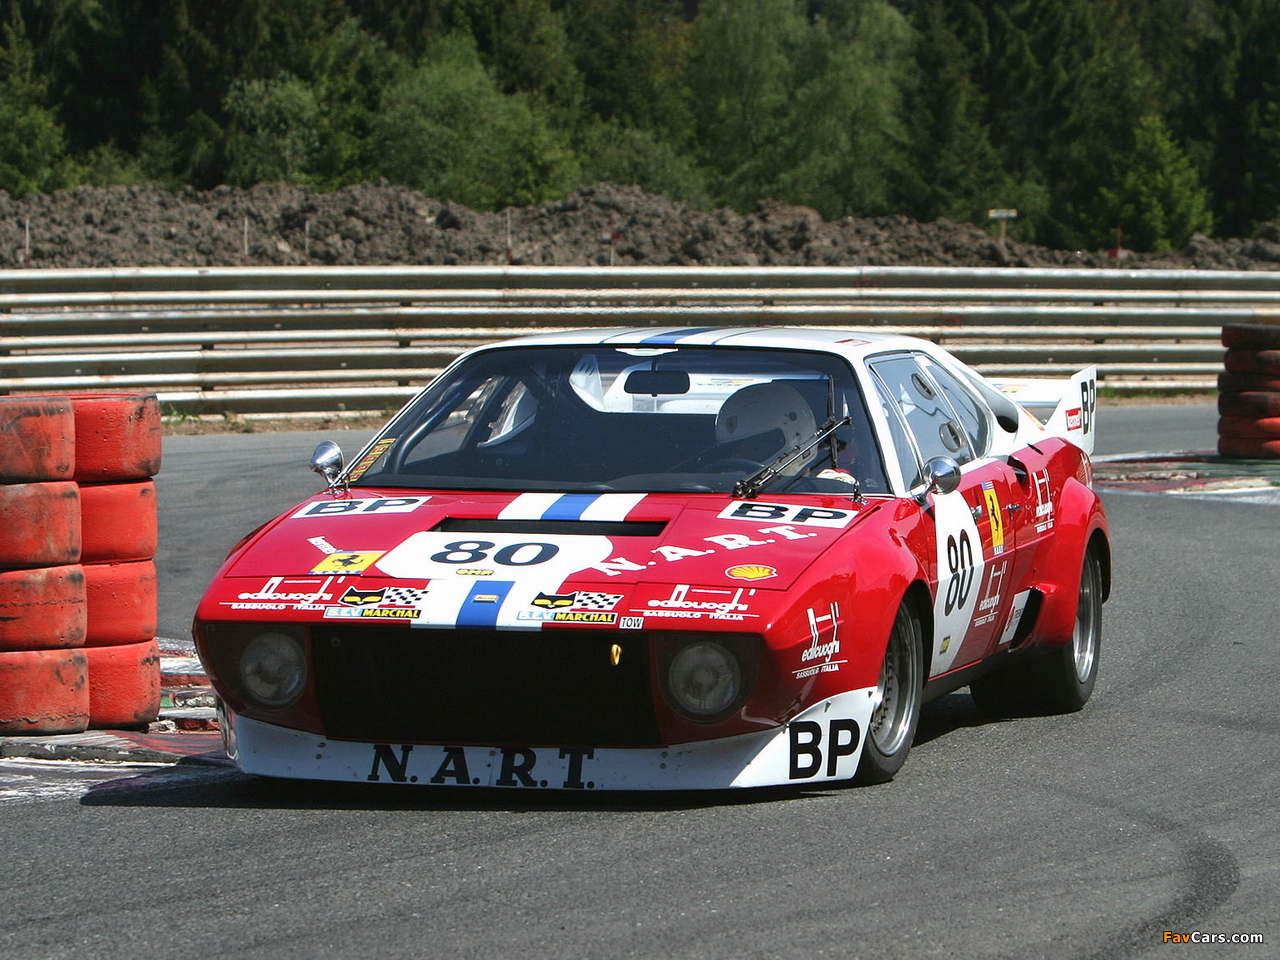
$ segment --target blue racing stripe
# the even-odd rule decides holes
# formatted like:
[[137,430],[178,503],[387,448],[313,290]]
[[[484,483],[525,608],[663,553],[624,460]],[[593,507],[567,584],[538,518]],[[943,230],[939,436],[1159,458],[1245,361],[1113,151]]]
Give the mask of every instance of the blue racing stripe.
[[546,520],[579,520],[583,512],[600,497],[600,494],[565,494],[558,499],[543,512],[541,519]]
[[659,334],[638,341],[644,344],[667,344],[674,343],[687,337],[717,329],[717,327],[703,327],[699,328],[687,328]]
[[495,628],[499,613],[508,594],[514,585],[510,580],[497,582],[476,582],[459,609],[456,623],[458,627],[483,628]]

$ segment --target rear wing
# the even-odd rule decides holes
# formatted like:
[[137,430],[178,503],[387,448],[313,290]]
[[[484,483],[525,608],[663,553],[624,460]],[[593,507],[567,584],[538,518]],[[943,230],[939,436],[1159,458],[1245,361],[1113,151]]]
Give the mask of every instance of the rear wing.
[[1091,366],[1076,373],[1068,379],[1020,379],[986,378],[996,389],[1023,407],[1042,424],[1049,433],[1062,437],[1088,453],[1093,452],[1096,427],[1096,367]]

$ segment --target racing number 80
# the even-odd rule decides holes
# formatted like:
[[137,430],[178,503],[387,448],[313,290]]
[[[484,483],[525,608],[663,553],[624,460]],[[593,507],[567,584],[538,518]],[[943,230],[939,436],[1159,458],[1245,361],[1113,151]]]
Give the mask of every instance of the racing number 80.
[[945,614],[949,616],[956,608],[964,608],[967,604],[975,573],[972,542],[967,530],[962,530],[958,538],[953,535],[948,535],[946,549],[949,577],[945,605]]
[[[559,551],[558,545],[542,542],[510,543],[493,553],[492,558],[495,563],[505,566],[524,566],[544,563],[552,559]],[[431,561],[440,563],[466,565],[480,563],[489,557],[488,551],[495,547],[495,542],[475,540],[471,541],[455,541],[444,545],[446,549],[431,556]]]

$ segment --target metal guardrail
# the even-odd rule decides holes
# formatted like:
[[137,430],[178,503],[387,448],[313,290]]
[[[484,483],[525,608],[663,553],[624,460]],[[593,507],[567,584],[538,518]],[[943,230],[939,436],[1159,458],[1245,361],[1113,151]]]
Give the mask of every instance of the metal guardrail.
[[571,267],[387,267],[183,268],[0,271],[0,393],[143,390],[156,392],[169,413],[249,416],[387,410],[400,405],[464,348],[524,332],[592,326],[849,326],[916,335],[941,343],[983,372],[1011,376],[1062,375],[1096,363],[1104,390],[1161,392],[1214,389],[1221,366],[1220,326],[1236,322],[1280,322],[1280,272],[884,267],[805,268]]

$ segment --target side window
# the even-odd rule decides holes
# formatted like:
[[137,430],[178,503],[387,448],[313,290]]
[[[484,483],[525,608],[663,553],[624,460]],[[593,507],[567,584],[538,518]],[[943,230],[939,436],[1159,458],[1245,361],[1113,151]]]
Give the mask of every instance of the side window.
[[533,421],[537,406],[534,398],[523,382],[516,382],[507,394],[499,402],[492,418],[482,426],[480,434],[477,438],[477,446],[481,448],[502,442],[517,434],[528,427]]
[[931,376],[947,399],[969,439],[973,456],[978,457],[985,455],[990,445],[991,435],[989,418],[983,407],[954,375],[944,368],[926,359],[925,366]]
[[941,456],[951,457],[961,464],[973,459],[970,437],[942,390],[925,369],[916,355],[903,355],[871,361],[870,366],[883,385],[885,394],[900,414],[923,463]]
[[489,377],[473,385],[465,395],[459,394],[443,419],[432,428],[405,442],[400,458],[403,462],[418,461],[461,451],[473,447],[481,450],[503,444],[518,436],[530,426],[536,412],[536,400],[522,381],[503,375]]
[[902,477],[909,489],[920,483],[920,459],[916,455],[915,445],[907,434],[897,402],[889,393],[889,389],[879,377],[873,377],[876,387],[876,393],[880,400],[880,405],[889,424],[889,438],[893,444],[893,452],[898,462],[898,467],[902,472]]

